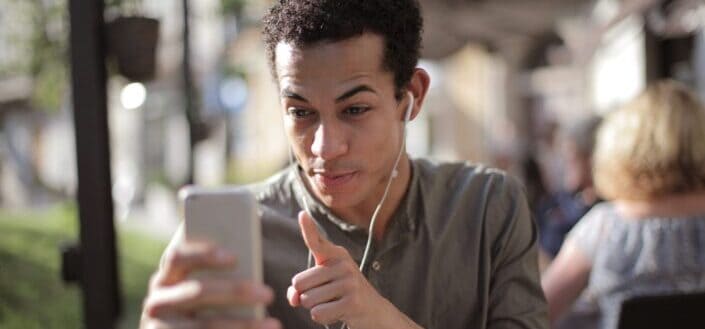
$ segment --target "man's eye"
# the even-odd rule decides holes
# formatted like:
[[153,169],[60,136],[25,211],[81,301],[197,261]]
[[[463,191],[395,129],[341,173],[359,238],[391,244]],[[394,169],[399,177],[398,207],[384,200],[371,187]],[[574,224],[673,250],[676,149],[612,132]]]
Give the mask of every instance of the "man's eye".
[[297,108],[293,108],[288,110],[288,114],[296,119],[300,119],[305,118],[312,114],[312,111],[311,111],[304,109]]
[[369,107],[365,106],[354,106],[347,108],[345,111],[346,114],[355,116],[356,115],[360,115],[368,111],[369,109]]

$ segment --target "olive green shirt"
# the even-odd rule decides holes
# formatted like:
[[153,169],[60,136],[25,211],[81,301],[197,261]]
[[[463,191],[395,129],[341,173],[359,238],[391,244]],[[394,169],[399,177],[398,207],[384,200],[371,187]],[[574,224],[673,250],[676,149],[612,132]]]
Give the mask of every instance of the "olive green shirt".
[[[540,286],[537,262],[537,232],[532,220],[522,188],[516,181],[498,170],[466,164],[438,164],[425,160],[412,160],[412,175],[409,187],[399,207],[395,212],[382,241],[374,244],[365,275],[378,292],[419,325],[427,329],[494,328],[548,328],[545,298]],[[253,188],[261,209],[265,282],[275,290],[276,298],[267,311],[290,329],[323,328],[311,321],[308,309],[293,308],[287,303],[286,292],[293,276],[307,268],[308,251],[303,241],[296,216],[303,208],[302,196],[306,196],[312,213],[320,227],[333,243],[345,247],[356,261],[360,262],[367,238],[367,230],[347,223],[333,214],[297,182],[299,178],[299,168],[292,166]]]

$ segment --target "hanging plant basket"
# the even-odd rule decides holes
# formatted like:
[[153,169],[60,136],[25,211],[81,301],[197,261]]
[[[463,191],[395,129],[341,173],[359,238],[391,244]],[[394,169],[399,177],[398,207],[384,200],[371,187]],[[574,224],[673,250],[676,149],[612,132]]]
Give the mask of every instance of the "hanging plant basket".
[[107,23],[108,43],[108,49],[115,59],[117,63],[117,68],[120,74],[132,81],[147,81],[154,78],[156,69],[156,51],[159,35],[159,22],[157,19],[138,16],[120,16]]

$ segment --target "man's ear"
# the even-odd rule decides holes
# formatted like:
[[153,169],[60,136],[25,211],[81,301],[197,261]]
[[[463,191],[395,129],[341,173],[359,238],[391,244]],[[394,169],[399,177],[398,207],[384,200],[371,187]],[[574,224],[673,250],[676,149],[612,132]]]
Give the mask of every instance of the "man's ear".
[[407,90],[411,92],[414,97],[414,103],[410,120],[413,120],[420,112],[427,93],[429,89],[430,83],[430,76],[427,71],[421,68],[415,68],[410,81],[407,86]]

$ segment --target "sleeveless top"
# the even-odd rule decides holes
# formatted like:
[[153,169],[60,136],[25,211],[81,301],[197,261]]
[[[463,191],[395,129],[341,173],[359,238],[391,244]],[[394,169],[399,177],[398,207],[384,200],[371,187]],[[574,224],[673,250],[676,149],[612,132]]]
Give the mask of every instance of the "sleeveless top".
[[592,268],[588,284],[581,297],[578,304],[591,309],[598,314],[595,318],[598,328],[616,328],[622,302],[635,296],[667,294],[705,291],[705,214],[681,218],[667,218],[661,217],[638,219],[627,219],[618,213],[613,203],[604,203],[594,207],[575,227],[569,234],[567,238],[588,257],[592,264]]

